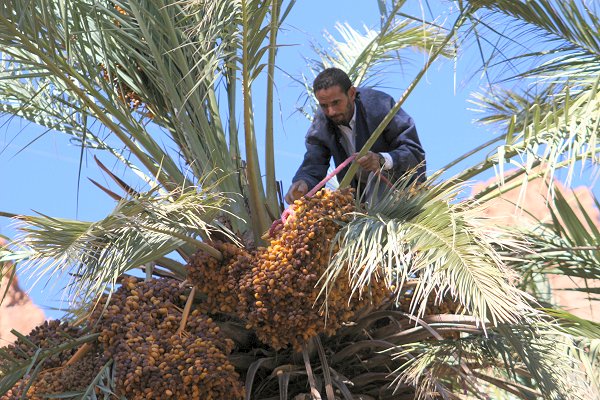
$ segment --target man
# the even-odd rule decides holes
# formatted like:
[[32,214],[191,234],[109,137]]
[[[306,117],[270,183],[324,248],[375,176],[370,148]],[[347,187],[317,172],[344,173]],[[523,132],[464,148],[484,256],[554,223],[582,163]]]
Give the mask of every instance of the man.
[[[313,81],[313,90],[320,107],[309,129],[305,139],[306,151],[303,162],[299,168],[285,197],[288,204],[303,196],[326,176],[331,156],[337,166],[351,155],[360,150],[373,132],[395,104],[395,100],[385,93],[370,88],[355,88],[345,72],[336,68],[328,68],[321,72]],[[365,156],[356,161],[363,170],[372,172],[383,170],[389,178],[396,179],[417,167],[415,179],[425,181],[425,153],[420,143],[414,123],[410,116],[400,109]],[[336,177],[341,180],[347,171],[347,166]],[[351,185],[357,187],[356,177]]]

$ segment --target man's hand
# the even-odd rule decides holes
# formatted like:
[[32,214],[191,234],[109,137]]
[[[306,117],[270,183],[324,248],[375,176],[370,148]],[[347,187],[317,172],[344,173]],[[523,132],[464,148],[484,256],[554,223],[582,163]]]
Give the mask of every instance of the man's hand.
[[380,154],[369,151],[367,154],[356,160],[356,161],[364,170],[374,172],[378,171],[381,167],[379,161]]
[[286,195],[285,194],[285,199],[288,204],[293,204],[294,201],[305,195],[308,191],[308,185],[304,180],[300,180],[293,183],[290,187]]

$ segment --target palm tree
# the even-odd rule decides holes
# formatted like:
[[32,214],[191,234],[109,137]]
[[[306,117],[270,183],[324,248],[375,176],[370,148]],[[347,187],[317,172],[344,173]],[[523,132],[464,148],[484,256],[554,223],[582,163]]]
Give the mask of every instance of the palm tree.
[[[212,310],[214,322],[235,345],[227,358],[245,380],[245,398],[268,399],[309,394],[314,398],[486,398],[574,398],[588,398],[600,388],[598,357],[600,326],[560,311],[536,296],[536,286],[548,271],[598,280],[598,232],[583,225],[556,196],[556,219],[544,229],[518,232],[485,224],[479,210],[502,191],[540,175],[598,160],[598,66],[600,62],[599,20],[596,5],[574,0],[457,1],[446,26],[404,15],[402,0],[380,1],[381,29],[363,33],[341,26],[343,41],[331,42],[332,50],[319,49],[315,69],[334,64],[348,70],[357,86],[397,61],[398,52],[410,47],[427,52],[429,58],[395,106],[397,111],[438,57],[456,57],[456,47],[479,45],[491,92],[476,99],[487,113],[482,122],[495,124],[498,136],[456,161],[468,160],[471,167],[443,181],[440,176],[450,165],[435,174],[420,188],[401,180],[377,204],[354,204],[353,218],[338,220],[329,260],[317,287],[323,302],[345,281],[348,296],[370,298],[382,282],[394,296],[361,309],[332,335],[311,335],[300,350],[259,343],[245,315]],[[278,45],[277,33],[296,2],[245,0],[230,1],[48,0],[29,2],[6,0],[0,6],[0,41],[3,58],[0,85],[2,111],[73,136],[85,151],[113,158],[138,173],[150,188],[140,193],[98,162],[124,192],[104,191],[118,202],[113,212],[98,222],[84,222],[41,216],[18,216],[25,239],[6,248],[2,253],[30,272],[50,280],[65,273],[72,278],[66,289],[75,304],[69,328],[55,327],[51,346],[21,335],[18,347],[2,350],[0,393],[44,379],[50,366],[67,351],[70,357],[52,368],[60,374],[101,337],[88,315],[112,311],[106,296],[130,285],[122,277],[141,271],[148,277],[168,277],[190,287],[189,267],[201,258],[229,261],[232,252],[215,238],[261,255],[264,234],[281,212],[274,166],[273,131],[273,89]],[[117,391],[119,355],[112,353],[78,391],[63,396],[112,398]],[[259,163],[252,97],[259,76],[266,76],[265,180]],[[508,160],[521,167],[517,173],[468,200],[461,200],[467,181],[493,168],[503,169]],[[191,309],[202,309],[202,297],[191,288],[179,313],[182,321],[175,340],[188,343]],[[530,80],[525,92],[498,88],[497,83]],[[385,120],[361,151],[365,153],[386,125]],[[482,161],[479,150],[493,147],[496,151]],[[524,43],[518,34],[529,31],[532,42]],[[456,305],[444,313],[439,303]],[[541,172],[533,168],[543,163],[549,167]],[[238,106],[244,118],[238,124]]]

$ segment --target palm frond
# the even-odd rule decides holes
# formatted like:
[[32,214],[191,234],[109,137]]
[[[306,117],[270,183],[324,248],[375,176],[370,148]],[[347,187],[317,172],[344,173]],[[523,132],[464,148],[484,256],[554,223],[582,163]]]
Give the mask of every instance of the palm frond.
[[[494,57],[505,56],[496,63],[511,63],[514,69],[513,74],[514,78],[531,77],[553,78],[560,77],[576,80],[580,77],[593,76],[598,73],[598,59],[600,55],[600,41],[597,36],[600,31],[600,21],[596,4],[572,0],[563,1],[551,0],[519,0],[515,1],[505,0],[500,1],[474,0],[470,4],[479,9],[475,23],[492,35],[499,36],[508,48],[501,52],[496,51]],[[506,31],[507,26],[512,32],[525,33],[519,41],[509,39],[514,34],[502,36],[498,33]],[[523,65],[526,60],[533,61],[521,71],[519,64]],[[509,56],[510,47],[516,47],[516,55]]]
[[[89,148],[110,150],[120,161],[158,179],[163,187],[171,189],[188,181],[195,183],[215,169],[221,169],[225,178],[216,180],[222,191],[243,194],[245,189],[239,174],[242,167],[241,160],[230,157],[215,87],[225,65],[237,59],[237,47],[230,47],[238,33],[237,29],[218,29],[236,17],[238,9],[230,1],[213,7],[213,2],[195,2],[195,8],[181,2],[151,2],[129,0],[98,2],[79,0],[65,4],[56,0],[39,2],[4,1],[0,15],[0,41],[3,59],[2,88],[11,95],[1,102],[5,111],[72,135],[81,144]],[[249,221],[245,203],[234,200],[229,206],[235,214]],[[233,220],[239,231],[245,231],[244,222]],[[129,155],[137,157],[141,165],[135,167]],[[209,29],[195,31],[196,24]]]
[[[60,93],[57,89],[52,87],[52,82],[39,76],[36,86],[27,81],[13,79],[17,76],[23,79],[23,73],[9,64],[5,59],[0,65],[0,89],[4,95],[3,100],[0,104],[0,110],[4,113],[14,115],[48,128],[67,132],[71,135],[80,138],[89,132],[83,122],[88,117],[93,118],[86,109],[78,104],[75,99],[69,99],[69,92]],[[106,146],[100,138],[94,138],[94,147],[101,148]],[[89,141],[88,146],[92,146],[92,140]]]
[[[157,136],[164,135],[173,142],[186,168],[190,169],[197,180],[216,169],[223,171],[224,179],[219,179],[220,190],[225,192],[242,193],[238,177],[239,165],[230,157],[215,89],[215,82],[219,79],[221,64],[235,57],[235,49],[228,49],[227,31],[218,29],[232,18],[227,16],[235,11],[228,6],[213,7],[202,2],[154,2],[150,5],[142,1],[133,0],[116,2],[115,6],[102,9],[105,17],[100,19],[102,30],[96,41],[96,50],[106,58],[105,67],[110,81],[123,85],[137,95],[152,115],[152,122],[162,128]],[[244,205],[235,200],[230,206],[238,216],[247,217]],[[134,133],[145,144],[146,131]],[[147,130],[150,136],[156,135],[156,130]]]
[[265,199],[256,144],[256,140],[252,100],[252,83],[266,64],[260,63],[268,49],[263,43],[269,32],[269,26],[262,26],[269,10],[268,4],[258,0],[241,0],[241,37],[241,68],[244,111],[244,128],[248,174],[249,204],[256,221],[252,227],[257,241],[268,228],[271,221],[266,211],[265,204]]
[[[366,85],[386,65],[392,62],[399,62],[396,52],[408,48],[428,53],[442,45],[445,32],[425,24],[417,25],[412,21],[405,19],[392,25],[387,32],[378,32],[367,27],[363,27],[365,33],[361,33],[353,28],[347,23],[336,23],[335,28],[342,39],[338,41],[330,32],[325,32],[325,38],[331,50],[317,49],[321,61],[312,67],[314,71],[333,66],[349,71],[350,76],[355,85]],[[454,57],[455,51],[448,43],[443,49],[442,56],[447,57]]]
[[[417,23],[413,20],[407,19],[398,20],[396,13],[398,9],[404,2],[400,1],[394,6],[392,11],[383,17],[382,28],[378,30],[364,26],[363,33],[346,23],[336,23],[335,28],[341,39],[339,41],[333,33],[325,32],[324,36],[328,47],[314,45],[313,48],[319,58],[309,62],[309,66],[314,75],[328,67],[336,67],[346,71],[355,86],[367,85],[380,77],[383,70],[401,62],[405,62],[402,50],[411,49],[429,54],[441,48],[441,55],[445,57],[452,57],[456,54],[452,43],[445,41],[447,32],[433,24],[425,22]],[[310,85],[306,85],[309,103],[313,112],[316,106]],[[307,113],[313,115],[308,111],[302,110]]]
[[565,311],[554,309],[544,309],[544,312],[549,316],[553,318],[559,329],[572,336],[588,338],[593,340],[600,339],[600,323],[595,322],[584,319]]
[[[197,12],[189,16],[178,2],[155,2],[151,5],[138,1],[123,1],[117,3],[125,14],[112,10],[105,11],[119,22],[119,29],[115,29],[114,20],[104,17],[103,34],[97,47],[105,48],[109,59],[114,63],[110,67],[113,75],[127,84],[150,108],[157,123],[168,130],[196,177],[201,177],[216,167],[222,168],[227,175],[236,170],[228,156],[228,150],[219,114],[209,105],[214,94],[214,85],[221,60],[231,57],[231,53],[215,43],[224,35],[217,36],[217,28],[227,21],[226,14],[232,10],[207,8],[203,18],[214,25],[212,30],[204,30],[201,35],[196,27]],[[224,191],[238,189],[231,181],[233,176],[222,181]],[[225,20],[216,22],[218,17]],[[210,26],[208,22],[201,26]]]
[[[479,122],[497,124],[505,140],[484,161],[460,174],[460,179],[471,179],[478,174],[494,167],[501,176],[509,163],[530,174],[533,167],[542,163],[548,166],[545,178],[552,178],[558,168],[568,169],[567,182],[571,181],[577,167],[585,168],[588,163],[597,164],[599,159],[598,135],[599,131],[599,99],[598,95],[600,55],[600,43],[598,39],[600,28],[597,7],[574,0],[564,1],[546,0],[518,1],[497,1],[477,0],[468,2],[478,10],[470,16],[474,22],[466,35],[475,37],[480,45],[486,75],[496,74],[498,80],[512,82],[517,86],[510,90],[491,86],[483,93],[475,95],[476,110],[484,113]],[[486,194],[486,199],[500,192],[496,190],[491,194]],[[521,182],[525,189],[527,179]]]
[[89,398],[94,400],[98,399],[109,400],[114,397],[115,389],[113,366],[112,359],[103,366],[92,381],[84,391],[72,393],[72,397],[80,396],[80,398],[85,399]]
[[[209,223],[228,202],[221,194],[216,194],[207,189],[198,191],[194,186],[177,191],[160,194],[148,192],[120,201],[113,212],[102,220],[93,223],[40,216],[21,216],[18,228],[23,237],[14,244],[23,249],[26,261],[21,263],[25,273],[39,280],[45,279],[49,281],[57,276],[69,274],[72,282],[69,286],[72,298],[84,301],[98,298],[107,288],[111,288],[124,272],[156,260],[186,244],[203,248],[219,257],[216,251],[197,239],[198,235],[209,237],[213,233],[219,231],[233,238],[232,234]],[[171,272],[183,279],[186,272],[171,262],[167,267],[173,269]]]
[[267,79],[265,117],[266,115],[265,138],[265,156],[266,190],[266,200],[268,204],[270,214],[274,216],[281,214],[280,205],[278,201],[278,188],[275,171],[274,124],[274,100],[275,78],[275,72],[277,49],[277,35],[281,25],[287,14],[295,2],[289,3],[287,10],[283,10],[283,18],[280,17],[282,10],[282,2],[278,0],[273,0],[270,6],[269,39],[268,58],[266,80]]
[[20,333],[13,330],[12,332],[23,344],[31,349],[31,357],[23,351],[23,357],[16,359],[4,348],[0,349],[0,355],[2,355],[2,361],[0,364],[0,393],[5,393],[14,387],[17,382],[24,377],[31,384],[42,370],[44,362],[53,356],[68,350],[72,350],[77,348],[84,344],[96,340],[99,335],[95,333],[84,334],[80,337],[64,337],[60,343],[53,343],[48,339],[47,348],[42,347],[30,341],[27,337]]
[[495,250],[495,246],[514,248],[520,246],[516,242],[486,228],[478,214],[478,206],[470,201],[456,202],[461,185],[431,184],[420,187],[406,187],[391,191],[378,202],[368,207],[367,214],[359,214],[341,230],[336,239],[339,250],[332,259],[324,278],[324,288],[334,284],[337,275],[348,273],[354,291],[367,292],[372,279],[384,279],[399,291],[408,279],[418,277],[419,281],[414,289],[413,312],[419,316],[423,315],[426,300],[431,294],[440,298],[448,294],[455,298],[474,316],[482,323],[489,320],[494,323],[518,321],[522,312],[530,308],[527,304],[527,296],[513,285],[514,274],[507,268],[501,255]]
[[[0,112],[19,117],[48,129],[40,135],[52,134],[55,130],[69,135],[73,144],[82,147],[82,150],[106,151],[111,154],[125,166],[139,175],[148,184],[152,179],[135,164],[131,160],[131,152],[117,143],[100,121],[91,114],[89,109],[68,91],[56,89],[51,79],[41,78],[34,82],[23,80],[23,76],[9,62],[4,62],[0,67],[0,75],[6,74],[5,79],[0,78],[0,91],[6,95],[0,103]],[[40,137],[31,139],[31,144]],[[20,135],[20,130],[15,136]],[[12,121],[8,120],[7,124]]]
[[524,284],[529,280],[535,280],[538,275],[556,274],[583,279],[583,287],[578,288],[583,292],[588,292],[592,294],[594,289],[600,281],[600,261],[599,257],[600,241],[600,231],[597,226],[598,222],[593,219],[589,211],[580,202],[575,194],[571,203],[562,192],[557,191],[553,203],[553,207],[549,208],[552,218],[551,222],[542,223],[529,230],[523,230],[522,234],[529,244],[530,251],[519,255],[519,261],[514,261],[510,264],[525,277]]
[[528,172],[532,171],[534,165],[547,164],[545,175],[551,182],[557,168],[566,168],[568,172],[566,180],[567,185],[572,179],[578,166],[583,172],[588,164],[597,165],[600,161],[600,146],[597,141],[600,136],[600,97],[598,90],[600,79],[596,76],[583,86],[577,86],[571,83],[564,85],[553,85],[542,88],[540,93],[525,93],[521,94],[510,91],[497,90],[492,93],[476,95],[475,103],[484,116],[479,120],[484,123],[496,123],[504,133],[504,143],[497,148],[496,152],[475,170],[465,172],[459,176],[463,179],[473,178],[473,171],[479,173],[497,164],[499,174],[503,174],[506,168],[505,164],[510,163]]
[[[272,78],[275,56],[277,30],[295,2],[290,2],[279,19],[283,2],[274,3],[251,0],[244,1],[227,2],[191,1],[190,5],[198,21],[194,31],[198,33],[203,47],[208,40],[213,48],[209,49],[211,54],[220,54],[217,72],[226,77],[228,94],[231,156],[239,154],[237,131],[235,120],[235,83],[237,71],[241,73],[243,104],[244,138],[246,153],[246,163],[248,186],[242,185],[249,202],[250,213],[255,223],[251,224],[256,237],[260,237],[270,222],[264,206],[266,201],[261,176],[258,153],[256,147],[256,135],[254,123],[254,108],[252,102],[252,84],[265,68],[269,64],[268,84],[271,89],[273,85]],[[277,210],[275,191],[275,181],[273,165],[272,134],[272,127],[267,129],[267,187],[270,194],[269,205],[271,213],[276,214]],[[268,96],[266,111],[271,110],[273,98]],[[215,71],[208,67],[207,79],[212,79]],[[240,160],[234,160],[238,169],[243,169]],[[266,124],[272,123],[272,115],[268,114]],[[212,119],[220,120],[220,115],[217,111]],[[201,62],[194,67],[206,70]],[[218,110],[217,103],[211,108]]]
[[545,312],[550,316],[555,319],[558,328],[574,338],[573,344],[573,348],[569,349],[573,357],[579,360],[592,388],[596,393],[600,392],[600,324],[584,319],[578,317],[564,311],[552,309],[546,309]]
[[[140,160],[141,164],[154,176],[158,176],[168,187],[174,182],[183,182],[184,178],[174,162],[147,133],[139,121],[119,96],[119,91],[112,87],[112,82],[106,82],[102,77],[102,65],[112,64],[102,57],[106,53],[95,46],[103,28],[97,24],[103,19],[110,21],[112,32],[116,28],[111,16],[101,13],[108,7],[94,7],[84,1],[70,2],[66,4],[53,0],[45,0],[41,2],[26,2],[8,1],[3,3],[0,19],[0,40],[3,58],[10,63],[10,74],[4,74],[5,86],[22,80],[27,81],[37,90],[47,85],[54,90],[51,94],[59,103],[75,99],[75,109],[84,108],[99,121]],[[23,104],[28,104],[28,99],[24,95],[17,100]],[[73,40],[72,31],[77,35],[82,40]],[[130,134],[136,133],[136,140],[132,140]],[[14,93],[19,92],[16,84]],[[159,168],[164,172],[160,177]]]
[[527,324],[498,326],[489,330],[486,335],[469,335],[456,340],[445,340],[428,342],[422,341],[398,347],[394,353],[396,358],[404,360],[404,364],[393,373],[396,377],[394,384],[408,383],[418,388],[417,398],[431,398],[432,394],[438,393],[452,398],[460,387],[476,396],[489,392],[489,385],[495,386],[502,391],[524,399],[540,398],[584,398],[592,393],[589,383],[579,368],[581,364],[570,352],[573,348],[572,339],[563,337],[553,326],[541,320]]

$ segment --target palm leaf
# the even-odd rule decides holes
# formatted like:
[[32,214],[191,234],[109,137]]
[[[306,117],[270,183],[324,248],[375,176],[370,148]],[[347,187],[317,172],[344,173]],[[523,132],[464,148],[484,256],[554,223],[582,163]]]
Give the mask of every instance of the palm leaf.
[[[312,46],[319,58],[309,62],[309,66],[314,75],[328,67],[336,67],[346,71],[355,86],[365,85],[381,76],[382,71],[404,61],[399,52],[406,49],[421,51],[427,54],[440,50],[440,54],[445,57],[451,57],[455,55],[455,50],[449,42],[445,41],[447,32],[436,26],[425,22],[418,24],[409,19],[398,20],[396,14],[405,1],[398,1],[393,5],[393,9],[383,17],[381,30],[376,30],[364,26],[364,34],[347,24],[338,23],[334,26],[342,40],[337,39],[333,34],[326,32],[325,37],[328,47]],[[316,103],[312,95],[312,85],[306,85],[310,110],[301,109],[304,113],[312,115],[316,108]]]
[[597,76],[589,84],[579,87],[573,85],[549,86],[540,94],[520,94],[509,91],[497,91],[492,95],[478,95],[476,102],[479,108],[486,115],[479,120],[485,123],[499,123],[504,133],[504,143],[498,147],[496,153],[478,166],[459,175],[460,179],[469,179],[493,166],[498,165],[498,174],[503,175],[507,161],[529,173],[533,167],[542,163],[548,166],[543,175],[552,183],[555,171],[559,168],[568,168],[567,185],[572,179],[578,166],[583,171],[587,163],[597,163],[600,148],[598,144],[599,130],[597,109],[600,101],[597,88],[600,81]]
[[[246,186],[239,175],[242,165],[241,160],[232,158],[223,126],[216,87],[219,77],[227,73],[232,62],[237,62],[241,45],[239,24],[241,8],[234,3],[190,2],[186,4],[160,1],[151,3],[135,0],[100,3],[81,0],[69,3],[62,9],[60,1],[46,0],[42,3],[30,2],[23,8],[19,2],[6,2],[0,20],[4,58],[9,64],[2,86],[17,97],[7,99],[5,110],[77,136],[81,144],[110,149],[121,161],[128,160],[130,152],[141,161],[141,169],[158,179],[165,188],[171,189],[186,180],[178,159],[192,171],[196,180],[219,168],[225,178],[216,180],[224,192],[246,194],[247,190],[262,192],[258,181]],[[265,28],[260,25],[264,19],[255,19],[267,9],[255,1],[245,8],[255,27],[248,26],[249,37],[245,51],[249,58],[247,79],[255,78],[262,68],[261,59],[268,46],[257,46],[264,38]],[[243,218],[246,222],[232,221],[240,232],[245,231],[244,224],[251,224],[244,202],[236,200],[229,205],[235,214]],[[87,132],[88,124],[97,120],[107,130],[103,140]],[[56,107],[44,111],[45,103],[63,104],[69,112],[60,114]],[[50,95],[30,103],[34,94],[48,89]],[[75,126],[66,118],[75,114],[80,118]],[[232,141],[232,154],[239,153],[237,141]],[[264,207],[261,201],[253,214],[259,216]],[[76,32],[82,40],[73,41],[70,32]],[[48,37],[36,34],[41,30],[51,32]],[[26,28],[21,32],[15,27],[20,23]],[[170,143],[175,143],[176,152],[170,149]],[[21,90],[24,81],[29,91]],[[261,176],[253,167],[251,173]],[[246,148],[256,148],[251,142]],[[235,96],[228,100],[235,104]]]
[[558,274],[572,277],[583,278],[585,286],[580,291],[594,293],[593,284],[600,279],[600,262],[598,250],[600,246],[600,232],[590,214],[575,196],[575,205],[571,204],[561,192],[557,191],[553,203],[554,207],[550,208],[552,223],[541,223],[536,227],[523,232],[530,248],[529,252],[520,255],[521,261],[514,262],[513,266],[530,279],[534,279],[539,274]]
[[[83,105],[68,91],[61,91],[54,88],[51,80],[45,78],[37,80],[35,83],[23,81],[23,75],[9,65],[4,65],[1,70],[11,78],[0,79],[0,91],[5,94],[4,101],[0,102],[0,110],[5,113],[19,117],[49,129],[40,135],[51,134],[52,130],[66,133],[71,136],[71,143],[88,150],[101,151],[107,151],[129,169],[135,172],[145,181],[149,183],[151,179],[134,164],[130,159],[131,152],[127,149],[119,146],[110,137],[109,131],[89,112],[90,110]],[[14,136],[21,135],[21,130]],[[38,137],[33,139],[30,143],[38,139]]]
[[[519,46],[519,54],[504,62],[514,62],[524,58],[537,59],[533,67],[516,74],[516,77],[537,76],[570,76],[576,80],[579,76],[592,76],[599,70],[597,61],[600,56],[600,41],[597,34],[600,30],[600,22],[595,4],[586,4],[576,0],[558,1],[553,0],[501,1],[478,0],[469,2],[478,8],[485,9],[477,20],[489,27],[501,24],[505,27],[509,23],[511,29],[528,33],[529,42],[515,41],[511,46]],[[523,46],[529,43],[534,49],[523,53]],[[547,59],[540,63],[540,59]]]
[[583,337],[595,340],[596,339],[600,339],[600,324],[595,322],[584,319],[570,313],[561,310],[551,309],[544,309],[544,312],[551,317],[554,318],[560,329],[564,331],[568,334],[577,337]]
[[66,337],[63,343],[57,343],[53,346],[48,348],[42,348],[29,341],[27,337],[13,330],[12,333],[26,345],[31,347],[33,351],[33,356],[20,360],[13,359],[5,349],[0,349],[0,355],[2,355],[2,363],[0,363],[0,393],[5,393],[13,387],[17,381],[27,376],[30,385],[41,371],[45,360],[66,350],[74,349],[79,347],[85,343],[93,342],[100,335],[95,333],[87,334],[77,338]]
[[447,394],[449,399],[459,387],[477,396],[490,391],[484,388],[490,384],[501,390],[524,399],[543,398],[584,398],[592,393],[579,368],[579,362],[571,356],[572,344],[568,339],[563,339],[552,325],[542,321],[515,326],[500,326],[489,330],[486,335],[470,335],[455,341],[447,340],[428,342],[418,342],[398,347],[395,353],[396,358],[405,360],[404,364],[393,373],[397,377],[393,384],[408,383],[418,388],[417,398],[426,398],[433,393]]
[[[476,95],[475,104],[484,115],[479,121],[486,123],[499,123],[504,135],[504,143],[498,147],[495,153],[484,161],[460,174],[460,179],[469,179],[497,165],[498,174],[502,175],[508,162],[531,174],[533,166],[545,163],[548,167],[543,177],[552,178],[558,168],[568,168],[567,182],[571,181],[577,166],[585,169],[586,163],[597,163],[599,149],[598,142],[598,95],[600,55],[598,36],[600,26],[596,6],[588,6],[574,0],[562,2],[550,0],[516,1],[478,1],[469,2],[480,10],[474,17],[472,31],[478,40],[487,40],[491,47],[490,56],[484,61],[487,74],[497,70],[500,80],[513,81],[518,85],[514,91],[491,87],[485,93]],[[479,194],[487,199],[498,194],[500,190]],[[505,31],[515,31],[524,40],[516,40]],[[524,189],[528,179],[523,179],[522,184]]]
[[573,348],[570,350],[572,355],[580,361],[591,386],[597,393],[600,389],[600,324],[580,318],[564,311],[551,309],[546,309],[545,312],[550,316],[556,319],[556,323],[560,329],[575,338]]
[[337,276],[347,272],[354,291],[367,292],[372,279],[384,279],[399,291],[410,277],[420,277],[414,292],[413,304],[421,304],[420,309],[412,308],[416,315],[422,316],[427,298],[435,291],[441,299],[447,292],[467,308],[468,312],[483,322],[489,320],[494,323],[519,321],[522,310],[530,309],[526,302],[527,296],[509,282],[512,275],[495,246],[514,248],[519,246],[513,240],[489,231],[478,217],[478,205],[469,201],[453,204],[460,189],[460,185],[437,184],[390,191],[382,200],[368,207],[367,214],[359,214],[341,230],[336,239],[339,250],[332,259],[324,278],[323,294],[327,287],[333,285]]
[[[446,33],[427,24],[417,25],[411,20],[405,19],[394,23],[387,31],[378,31],[364,27],[364,33],[360,33],[348,24],[336,23],[335,28],[341,37],[340,42],[329,32],[325,32],[325,38],[331,49],[315,48],[321,60],[312,66],[313,71],[319,71],[324,68],[334,66],[349,72],[351,79],[355,85],[364,85],[374,78],[384,68],[394,62],[399,62],[397,51],[409,48],[427,53],[441,46]],[[455,55],[454,49],[447,43],[443,49],[442,56],[450,58]]]
[[[95,117],[139,159],[142,164],[151,174],[159,177],[168,186],[174,181],[183,183],[183,176],[175,164],[146,132],[128,108],[101,77],[101,64],[109,64],[103,62],[101,49],[96,50],[93,46],[97,42],[96,37],[101,30],[96,22],[109,16],[101,14],[102,7],[90,7],[83,1],[64,3],[52,0],[45,0],[41,2],[29,2],[25,3],[13,1],[4,2],[0,20],[0,42],[2,46],[4,59],[9,60],[11,67],[10,74],[6,76],[5,85],[24,79],[36,88],[49,84],[56,91],[51,94],[60,98],[65,94],[80,104],[76,108],[86,108],[88,113]],[[73,41],[70,32],[79,32],[83,40]],[[134,132],[138,133],[136,140],[132,140],[128,134]],[[27,104],[28,98],[19,98],[22,103]],[[159,164],[165,173],[159,174]],[[45,82],[38,81],[38,77],[44,77]],[[111,29],[114,30],[114,23],[111,19]],[[41,30],[46,34],[40,35]]]
[[112,360],[110,360],[102,367],[95,378],[86,389],[84,392],[74,393],[72,397],[81,396],[80,398],[85,399],[89,398],[95,400],[99,398],[99,397],[96,393],[97,388],[102,396],[101,399],[107,400],[114,398],[115,388],[114,377],[112,365]]
[[[98,44],[107,48],[111,43],[109,56],[113,63],[114,73],[128,84],[149,105],[158,123],[169,131],[197,178],[217,167],[223,169],[226,175],[235,170],[231,160],[227,157],[228,151],[219,114],[206,104],[214,93],[215,73],[219,66],[220,58],[232,56],[214,43],[218,40],[216,31],[203,31],[203,37],[192,34],[188,40],[187,30],[191,30],[193,21],[177,3],[161,2],[149,4],[137,0],[118,3],[128,15],[117,17],[117,10],[112,10],[113,18],[119,18],[120,29],[115,29],[111,19],[105,19],[103,43]],[[223,190],[239,189],[231,182],[234,178],[230,176],[222,182]],[[213,12],[205,14],[204,18],[214,22],[215,18],[221,18],[223,14],[220,10],[217,14]],[[127,65],[126,70],[118,69],[114,65]],[[130,52],[132,45],[136,51]]]
[[244,126],[247,167],[250,172],[247,176],[249,185],[249,202],[252,213],[256,219],[256,223],[252,227],[257,241],[269,227],[270,221],[265,208],[265,200],[256,143],[252,101],[252,84],[264,66],[261,61],[269,46],[261,47],[269,31],[268,26],[263,27],[262,25],[268,11],[268,5],[256,0],[242,0],[240,4],[241,8],[240,23],[242,27],[241,66],[243,102],[244,106]]
[[[24,249],[24,270],[38,281],[43,278],[50,280],[56,276],[67,274],[71,275],[70,291],[73,299],[84,301],[97,298],[108,288],[112,287],[120,276],[127,271],[158,259],[184,245],[193,247],[187,251],[189,257],[194,248],[200,247],[219,257],[219,252],[195,238],[199,235],[209,237],[211,233],[221,231],[233,239],[232,234],[208,224],[228,201],[219,194],[213,194],[210,190],[198,191],[192,187],[180,191],[161,194],[145,193],[120,201],[110,215],[95,223],[68,220],[42,216],[20,216],[21,225],[17,228],[24,236],[22,241],[14,244]],[[168,263],[167,268],[182,280],[186,274],[177,263]]]

